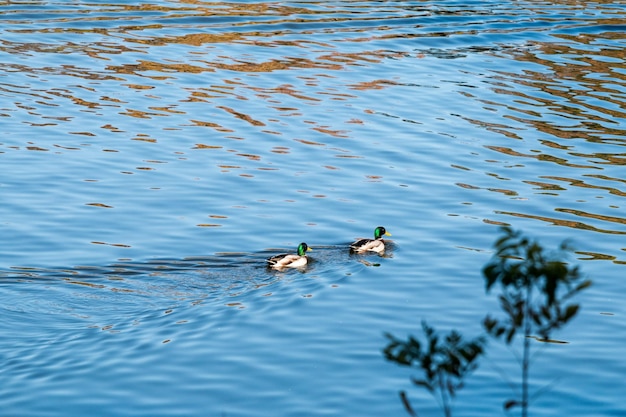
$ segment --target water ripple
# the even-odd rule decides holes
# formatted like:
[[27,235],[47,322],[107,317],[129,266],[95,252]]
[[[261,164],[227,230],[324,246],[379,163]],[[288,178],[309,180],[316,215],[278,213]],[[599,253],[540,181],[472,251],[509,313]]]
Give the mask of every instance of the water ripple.
[[[396,391],[409,385],[408,374],[392,369],[381,359],[382,332],[411,333],[423,317],[442,325],[476,331],[490,301],[478,279],[498,225],[510,224],[540,238],[548,248],[567,238],[574,241],[577,259],[594,281],[577,326],[555,337],[569,343],[545,348],[548,363],[533,374],[539,384],[548,383],[557,371],[565,382],[537,402],[536,414],[575,413],[574,406],[606,414],[620,414],[623,333],[621,295],[624,291],[624,195],[626,71],[624,64],[624,8],[614,2],[391,1],[159,2],[20,1],[0,5],[0,164],[0,306],[4,339],[0,347],[6,413],[37,415],[275,415],[403,415]],[[494,415],[501,412],[499,375],[481,369],[457,400],[460,415]],[[388,257],[349,255],[346,242],[370,232],[383,223],[398,241]],[[267,271],[263,259],[303,241],[315,248],[308,271]],[[420,411],[435,415],[436,405],[423,396]]]

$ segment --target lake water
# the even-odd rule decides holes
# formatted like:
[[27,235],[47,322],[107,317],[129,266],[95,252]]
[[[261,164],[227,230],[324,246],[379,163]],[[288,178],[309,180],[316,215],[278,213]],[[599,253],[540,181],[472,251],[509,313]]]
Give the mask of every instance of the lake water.
[[[532,402],[531,416],[625,416],[626,258],[626,10],[623,2],[519,1],[296,1],[286,2],[106,1],[33,1],[0,1],[0,362],[0,408],[5,416],[406,416],[397,391],[406,390],[420,416],[443,415],[430,394],[411,385],[411,371],[383,360],[384,333],[420,336],[422,319],[444,332],[455,328],[468,337],[481,334],[482,317],[499,312],[495,294],[485,294],[481,269],[490,258],[500,225],[511,225],[551,248],[570,238],[576,251],[572,259],[595,284],[577,298],[582,310],[569,326],[553,335],[567,344],[543,344],[531,367],[532,391],[551,386]],[[500,416],[520,373],[513,352],[495,341],[455,401],[454,416]],[[304,271],[268,272],[263,259],[278,252],[293,251],[302,240],[313,247],[311,266]],[[370,237],[378,224],[392,232],[393,245],[385,256],[349,256],[346,245],[358,236]]]

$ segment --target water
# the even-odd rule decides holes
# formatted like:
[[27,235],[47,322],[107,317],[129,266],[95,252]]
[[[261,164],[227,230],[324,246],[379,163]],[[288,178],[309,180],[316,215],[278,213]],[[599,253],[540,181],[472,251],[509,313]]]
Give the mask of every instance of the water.
[[[624,10],[621,2],[331,2],[58,2],[0,2],[0,214],[1,402],[4,415],[207,415],[211,416],[406,415],[396,393],[406,389],[420,415],[441,415],[430,395],[410,386],[410,372],[383,361],[384,333],[419,335],[421,319],[442,330],[458,329],[468,336],[480,334],[483,315],[498,312],[495,296],[485,295],[480,269],[488,261],[500,224],[510,224],[553,248],[566,238],[575,243],[575,261],[595,284],[578,299],[583,308],[571,325],[553,336],[569,343],[544,347],[530,373],[534,390],[552,386],[532,404],[532,415],[622,416],[624,322],[624,208],[625,118]],[[456,416],[500,415],[517,374],[513,354],[492,342],[488,355],[455,400]],[[312,264],[306,271],[271,272],[264,267],[265,257],[294,248],[303,240],[313,247]],[[345,248],[355,237],[370,236],[379,224],[392,232],[393,246],[386,256],[350,257]]]

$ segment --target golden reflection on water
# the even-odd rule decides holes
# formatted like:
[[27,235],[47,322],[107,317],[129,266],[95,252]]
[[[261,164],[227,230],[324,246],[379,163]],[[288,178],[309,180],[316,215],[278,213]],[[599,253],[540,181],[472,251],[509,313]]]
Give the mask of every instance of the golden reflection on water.
[[[577,179],[572,179],[563,177],[549,176],[544,176],[541,178],[550,179],[562,182],[567,182],[569,185],[577,187],[602,190],[608,191],[611,194],[619,196],[626,196],[626,192],[624,192],[612,187],[608,187],[586,183],[585,181]],[[592,178],[604,179],[605,180],[626,183],[623,179],[613,178],[604,176],[592,175],[587,175],[587,177]]]
[[[571,38],[572,43],[562,44],[535,44],[536,49],[530,49],[516,56],[517,60],[540,64],[546,71],[539,72],[526,70],[523,74],[500,73],[501,80],[521,85],[529,88],[520,89],[508,88],[495,88],[498,93],[516,96],[520,103],[533,102],[533,109],[515,109],[533,116],[529,118],[512,118],[559,139],[583,139],[593,142],[602,142],[605,136],[612,142],[626,144],[626,140],[614,137],[624,135],[624,129],[619,127],[618,120],[623,120],[626,116],[623,86],[626,82],[626,54],[623,48],[607,47],[588,50],[576,47],[579,43],[595,43],[603,38],[621,41],[626,38],[623,33],[611,33],[592,38],[590,34]],[[541,110],[548,110],[553,114],[562,114],[578,124],[564,128],[550,120],[541,119]],[[547,94],[529,94],[533,91],[540,91]]]
[[[143,121],[190,115],[187,120],[162,130],[183,130],[188,127],[204,127],[209,131],[234,134],[228,140],[244,140],[247,136],[239,131],[236,123],[308,146],[335,150],[335,159],[363,159],[352,150],[330,147],[340,139],[352,138],[351,126],[360,127],[365,121],[351,114],[340,124],[308,116],[304,107],[359,99],[361,93],[402,87],[403,82],[378,76],[348,81],[340,88],[317,89],[321,80],[332,79],[342,71],[406,59],[455,58],[469,52],[461,49],[397,51],[392,48],[359,48],[359,52],[337,46],[342,43],[369,44],[374,40],[457,36],[468,32],[468,28],[456,27],[449,32],[419,32],[420,25],[411,22],[403,30],[394,30],[394,20],[424,16],[476,14],[478,10],[423,8],[390,3],[380,15],[370,16],[357,4],[338,7],[315,1],[302,8],[278,3],[234,3],[186,1],[170,5],[84,4],[80,13],[58,9],[38,21],[43,25],[30,25],[17,11],[13,19],[6,20],[11,34],[50,36],[50,42],[7,41],[0,44],[0,51],[18,55],[87,56],[90,61],[44,65],[3,64],[4,71],[29,73],[33,78],[58,75],[87,80],[69,88],[26,89],[20,85],[0,84],[0,92],[32,95],[43,109],[17,102],[15,106],[45,121],[26,121],[33,127],[53,126],[73,120],[72,116],[47,115],[45,109],[70,104],[88,112],[112,109],[119,115]],[[534,42],[518,47],[473,47],[469,51],[509,55],[519,62],[537,65],[539,70],[496,71],[487,79],[499,99],[475,97],[467,89],[459,92],[482,103],[487,108],[502,112],[504,117],[480,120],[470,112],[460,118],[509,139],[497,145],[486,145],[487,149],[516,162],[508,166],[524,167],[525,160],[571,169],[572,175],[534,175],[528,168],[521,183],[532,186],[537,194],[559,196],[573,187],[596,190],[623,198],[625,181],[610,173],[607,168],[626,165],[626,154],[620,150],[626,143],[624,126],[626,70],[623,32],[556,34],[564,42]],[[514,199],[527,199],[515,184],[477,185],[467,181],[455,183],[466,190],[485,190]],[[198,139],[193,150],[219,150],[256,163],[265,159],[260,153],[231,149],[208,139]],[[296,71],[304,69],[320,69],[297,76],[302,85],[285,82],[268,85],[254,82],[260,73]],[[582,218],[623,225],[623,218],[579,209],[558,208],[554,211]],[[297,117],[311,131],[329,140],[300,139],[280,128]],[[184,98],[162,98],[160,87],[183,79],[190,74],[203,83],[182,85]],[[223,172],[250,169],[229,159],[215,164]],[[153,144],[163,140],[147,133],[133,133],[131,140]],[[101,92],[100,87],[110,81],[126,88],[128,93]],[[292,154],[292,148],[283,143],[271,146],[268,152],[279,155]],[[127,130],[108,120],[97,126],[110,132],[122,133]],[[543,220],[578,228],[592,227],[580,222],[546,218]],[[612,145],[616,152],[597,151],[580,143]],[[94,131],[73,129],[67,133],[88,138],[98,135]],[[49,152],[48,147],[31,142],[24,147],[30,151]],[[131,96],[135,94],[155,102],[140,108]],[[144,12],[159,12],[159,19],[139,22]],[[324,32],[336,34],[336,42],[329,43],[316,35]],[[366,182],[382,182],[385,177],[364,172]],[[598,19],[601,25],[621,25],[621,19]],[[501,175],[486,172],[495,182],[511,180]],[[366,117],[380,115],[380,111],[362,108]],[[153,166],[135,166],[134,171],[156,171]],[[245,44],[247,54],[229,53]],[[323,168],[335,171],[342,167],[324,163]],[[248,103],[260,101],[263,113]],[[549,6],[543,5],[536,10],[539,17]],[[531,150],[519,145],[534,140]],[[143,159],[148,164],[165,163],[154,159]],[[270,171],[279,168],[264,166],[255,170]],[[280,48],[289,51],[282,55],[271,52]],[[213,223],[197,223],[202,227],[218,227]],[[253,174],[243,172],[238,176],[253,179]],[[73,146],[53,145],[60,148],[78,150]],[[313,25],[328,24],[321,32]],[[110,208],[101,202],[87,205]],[[460,165],[452,165],[455,169],[470,170]],[[174,53],[161,52],[170,47]],[[423,123],[405,118],[405,122]],[[133,174],[129,169],[120,173]]]
[[573,168],[583,168],[600,169],[600,168],[590,165],[574,164],[569,162],[566,159],[543,153],[533,154],[525,154],[517,151],[512,148],[499,146],[486,146],[486,148],[508,155],[518,157],[531,158],[543,161],[554,163],[565,166]]
[[[522,50],[512,51],[515,60],[538,65],[538,70],[523,69],[519,72],[495,71],[496,75],[489,81],[493,92],[508,99],[484,100],[464,91],[465,96],[472,97],[482,103],[484,108],[502,113],[502,120],[511,120],[510,124],[464,117],[468,122],[507,138],[497,145],[489,144],[484,148],[503,155],[516,166],[523,167],[518,161],[526,159],[565,167],[556,175],[548,175],[549,168],[543,168],[532,178],[533,170],[521,170],[528,176],[520,182],[536,187],[536,193],[564,197],[572,187],[598,191],[596,198],[603,198],[603,192],[619,197],[626,197],[625,180],[620,176],[626,161],[626,109],[626,95],[623,90],[626,83],[626,52],[620,45],[626,37],[623,32],[607,32],[598,34],[556,35],[566,42],[556,43],[535,43]],[[626,235],[626,217],[620,214],[614,215],[606,214],[606,210],[613,210],[621,204],[600,205],[596,203],[591,207],[580,208],[554,207],[554,212],[566,215],[562,218],[502,210],[498,214],[537,220],[555,225],[609,234]],[[486,189],[513,196],[517,195],[515,183],[508,189],[478,186],[459,182],[458,186],[468,189]],[[588,198],[577,198],[576,203],[590,202]]]
[[[526,213],[522,213],[502,211],[496,211],[497,214],[502,214],[510,216],[537,220],[559,226],[591,231],[601,233],[619,235],[626,235],[626,231],[613,230],[604,228],[599,228],[583,222],[578,221],[566,220],[544,216],[534,215]],[[593,217],[598,218],[601,216],[593,216],[589,215],[586,217]],[[623,219],[620,223],[624,223]]]

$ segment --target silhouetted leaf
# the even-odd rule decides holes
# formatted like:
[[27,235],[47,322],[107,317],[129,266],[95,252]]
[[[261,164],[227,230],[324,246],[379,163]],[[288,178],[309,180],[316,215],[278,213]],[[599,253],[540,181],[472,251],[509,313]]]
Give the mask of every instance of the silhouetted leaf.
[[425,380],[421,379],[419,379],[411,378],[412,383],[415,385],[424,387],[430,391],[433,391],[434,388],[432,384]]
[[575,316],[578,311],[580,305],[574,304],[573,305],[569,305],[566,309],[563,319],[564,324],[565,323],[570,320],[573,316]]
[[515,327],[511,327],[507,333],[506,339],[506,343],[509,344],[510,344],[516,332],[516,328]]
[[497,324],[497,320],[494,319],[489,316],[487,316],[483,321],[483,326],[488,333],[491,333]]
[[503,405],[504,410],[508,410],[516,406],[520,406],[523,404],[519,401],[515,400],[507,400]]
[[592,281],[590,280],[585,280],[577,286],[575,287],[575,291],[577,292],[589,287],[592,285]]
[[496,270],[497,266],[493,264],[489,264],[483,269],[483,273],[486,278],[486,289],[488,293],[490,289],[497,281],[498,274]]
[[405,391],[401,391],[399,392],[401,400],[408,414],[414,417],[417,417],[417,413],[412,408]]
[[511,318],[513,322],[513,327],[517,328],[521,328],[523,324],[525,315],[522,306],[515,306],[517,307],[513,314]]
[[551,312],[547,305],[546,307],[545,305],[541,307],[541,311],[543,316],[548,320],[551,320]]
[[455,388],[454,384],[450,381],[449,380],[446,387],[451,397],[454,397],[455,395]]

